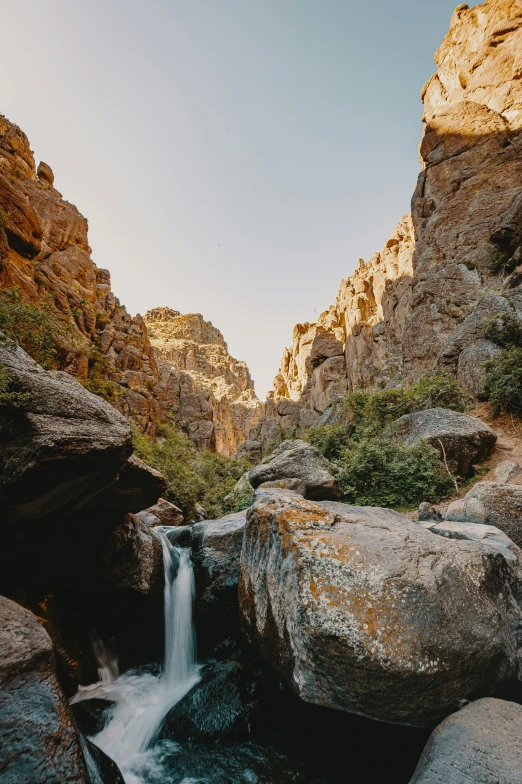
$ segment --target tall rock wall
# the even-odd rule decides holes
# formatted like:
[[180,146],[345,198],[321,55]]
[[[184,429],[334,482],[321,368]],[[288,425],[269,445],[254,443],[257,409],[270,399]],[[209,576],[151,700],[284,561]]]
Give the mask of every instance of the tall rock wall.
[[451,18],[451,29],[434,57],[439,70],[422,89],[424,131],[420,147],[421,171],[412,201],[412,214],[403,218],[384,249],[366,263],[360,261],[355,273],[342,283],[335,304],[314,323],[295,326],[292,348],[286,349],[267,404],[266,416],[251,432],[246,447],[254,451],[278,435],[281,429],[302,434],[325,410],[330,401],[347,389],[381,387],[417,379],[425,373],[452,372],[477,400],[483,395],[483,363],[499,350],[484,336],[486,322],[496,313],[510,311],[522,317],[521,278],[514,272],[522,262],[522,0],[488,0],[475,8],[459,5]]
[[255,395],[253,382],[246,364],[231,357],[226,343],[221,332],[199,314],[183,314],[166,307],[159,307],[148,312],[144,317],[151,343],[155,348],[163,382],[175,395],[174,407],[177,411],[180,424],[187,429],[197,446],[202,449],[211,449],[227,455],[234,455],[245,438],[245,434],[258,422],[263,410],[263,405]]
[[[56,366],[72,374],[91,390],[103,396],[144,431],[154,433],[156,425],[175,413],[198,447],[232,454],[258,419],[262,405],[256,398],[246,364],[230,359],[216,370],[216,392],[211,400],[212,390],[190,373],[174,372],[176,365],[160,366],[143,317],[131,317],[112,291],[109,271],[98,268],[92,259],[88,239],[88,221],[55,189],[53,172],[47,164],[41,162],[37,169],[27,136],[16,126],[0,115],[0,287],[4,293],[15,290],[23,300],[46,304],[55,323]],[[213,341],[193,334],[192,349],[197,353],[199,366],[211,366],[214,359]],[[217,382],[220,369],[224,374],[222,387]],[[200,316],[182,318],[201,320]]]

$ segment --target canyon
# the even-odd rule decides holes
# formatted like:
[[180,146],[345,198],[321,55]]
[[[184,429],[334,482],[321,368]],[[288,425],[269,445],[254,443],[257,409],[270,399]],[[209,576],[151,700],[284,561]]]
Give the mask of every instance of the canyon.
[[[422,91],[425,126],[420,148],[422,166],[409,215],[403,216],[385,246],[341,283],[335,303],[314,322],[297,325],[265,405],[258,401],[247,365],[231,356],[222,333],[200,314],[185,314],[164,305],[132,318],[113,293],[109,272],[94,265],[88,241],[87,220],[55,189],[53,172],[45,162],[36,167],[27,137],[17,126],[0,116],[0,283],[9,318],[25,312],[52,325],[49,346],[0,335],[0,463],[0,703],[0,784],[188,784],[314,784],[387,782],[401,784],[519,784],[522,780],[522,537],[521,442],[515,419],[486,412],[484,362],[501,352],[488,327],[506,314],[522,333],[522,0],[488,0],[474,8],[458,5],[436,59],[438,70]],[[379,506],[349,499],[339,463],[311,443],[310,427],[336,421],[339,400],[350,390],[410,390],[413,382],[442,374],[455,378],[476,408],[432,405],[392,415],[379,443],[392,451],[422,440],[445,483],[444,504],[403,508],[384,499]],[[169,451],[163,474],[135,456],[137,442],[165,446],[168,430],[189,434],[198,459],[243,455],[240,504],[208,521],[203,512],[188,520],[166,499]]]

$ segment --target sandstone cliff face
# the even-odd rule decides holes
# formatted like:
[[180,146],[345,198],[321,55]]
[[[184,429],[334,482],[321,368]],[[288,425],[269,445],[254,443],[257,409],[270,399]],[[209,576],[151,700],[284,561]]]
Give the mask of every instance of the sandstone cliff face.
[[246,364],[231,357],[226,343],[221,332],[199,314],[183,314],[166,307],[158,307],[145,314],[145,321],[151,342],[155,348],[163,383],[174,394],[171,403],[177,411],[180,424],[187,429],[199,449],[211,449],[227,455],[234,455],[245,438],[245,434],[258,422],[264,407],[255,395],[253,382]]
[[[143,318],[130,316],[111,290],[110,271],[98,268],[92,259],[88,239],[88,221],[55,189],[53,171],[43,162],[36,168],[27,136],[16,126],[0,115],[0,288],[18,290],[23,298],[36,302],[47,301],[58,322],[67,324],[66,332],[57,336],[57,364],[94,391],[103,394],[120,412],[134,420],[143,431],[154,433],[156,422],[162,422],[174,411],[198,447],[233,453],[259,417],[261,405],[255,396],[247,367],[229,358],[222,335],[198,316],[182,317],[190,324],[200,321],[200,328],[186,334],[186,360],[177,365],[175,360],[159,367]],[[206,385],[202,381],[213,374],[214,381]],[[226,356],[217,361],[220,350]]]
[[517,271],[522,259],[522,0],[488,0],[475,8],[459,5],[452,16],[451,28],[435,57],[438,71],[422,90],[425,127],[420,147],[422,169],[412,201],[412,215],[404,217],[384,249],[365,264],[361,261],[355,273],[341,284],[336,303],[314,323],[296,326],[292,347],[286,351],[269,397],[266,418],[249,434],[249,441],[265,444],[283,428],[300,434],[324,411],[331,400],[346,389],[381,387],[419,378],[426,371],[455,373],[465,388],[478,400],[483,394],[483,363],[498,350],[484,335],[485,325],[493,314],[510,311],[522,318],[522,289]]

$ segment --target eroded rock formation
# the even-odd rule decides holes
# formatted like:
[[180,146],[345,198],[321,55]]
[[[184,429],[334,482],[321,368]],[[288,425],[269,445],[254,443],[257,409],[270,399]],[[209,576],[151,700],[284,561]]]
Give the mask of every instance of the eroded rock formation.
[[199,314],[183,314],[166,307],[160,307],[147,312],[144,318],[151,342],[155,349],[160,371],[162,386],[168,390],[168,404],[177,411],[180,424],[185,427],[199,449],[207,449],[229,455],[234,455],[250,430],[260,418],[264,405],[256,398],[253,382],[246,364],[231,357],[226,343],[221,332]]
[[[198,315],[180,316],[168,347],[169,361],[160,368],[143,319],[139,315],[132,318],[111,290],[110,271],[98,268],[92,259],[88,239],[88,221],[55,189],[52,169],[43,162],[36,168],[27,136],[16,126],[0,115],[0,287],[18,291],[22,298],[35,302],[46,302],[56,322],[56,366],[77,378],[91,390],[103,396],[124,415],[134,420],[143,431],[154,432],[156,422],[165,421],[167,414],[174,412],[199,448],[216,449],[232,455],[258,418],[263,407],[255,395],[248,368],[230,357],[221,334]],[[155,324],[158,346],[162,341],[162,330]],[[178,340],[176,351],[172,340]]]
[[458,6],[451,20],[451,28],[435,57],[438,70],[422,90],[425,126],[420,148],[422,168],[412,202],[412,214],[403,218],[384,249],[366,263],[360,261],[355,273],[341,284],[336,303],[314,323],[295,326],[292,348],[286,349],[268,401],[265,419],[249,434],[249,441],[265,445],[283,429],[300,435],[322,414],[335,395],[360,387],[383,387],[418,378],[425,372],[452,372],[477,400],[484,396],[484,363],[499,350],[485,335],[486,322],[501,311],[522,317],[522,292],[519,266],[522,260],[522,54],[522,3],[518,0],[488,0],[477,7]]

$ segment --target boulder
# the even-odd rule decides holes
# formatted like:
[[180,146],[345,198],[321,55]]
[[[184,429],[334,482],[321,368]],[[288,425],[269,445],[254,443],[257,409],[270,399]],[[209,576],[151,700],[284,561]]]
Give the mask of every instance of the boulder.
[[227,661],[207,665],[202,671],[201,679],[167,714],[160,735],[160,739],[169,739],[184,745],[203,743],[236,743],[248,738],[259,697],[256,693],[257,684],[253,674],[237,661]]
[[490,698],[484,698],[465,706],[442,722],[431,735],[410,784],[492,784],[496,782],[504,784],[522,784],[522,707],[516,703]]
[[239,585],[240,615],[247,637],[303,700],[388,722],[430,727],[454,710],[470,695],[488,696],[518,677],[518,632],[521,583],[518,559],[508,550],[480,541],[446,540],[393,510],[309,501],[290,491],[262,490],[247,513]]
[[73,784],[91,784],[76,729],[56,677],[52,643],[48,634],[29,611],[0,596],[0,648],[2,652],[0,663],[0,784],[48,782],[67,782]]
[[519,464],[514,461],[506,460],[498,464],[493,473],[492,478],[494,482],[502,484],[508,484],[520,474],[521,469]]
[[467,477],[473,474],[472,466],[485,460],[490,454],[497,440],[495,432],[485,423],[475,417],[441,408],[433,408],[403,416],[392,425],[392,429],[408,445],[423,439],[434,446],[447,461],[450,468],[460,475]]
[[156,504],[137,513],[136,516],[140,519],[147,525],[178,526],[183,524],[183,513],[178,507],[162,498],[160,498]]
[[445,515],[445,520],[451,521],[484,524],[495,526],[503,531],[517,546],[522,547],[522,485],[502,484],[487,481],[483,481],[475,484],[465,496],[449,505]]
[[217,642],[231,636],[239,637],[239,619],[237,590],[244,529],[246,521],[246,510],[212,521],[197,523],[191,527],[191,541],[196,583],[196,620],[198,632],[198,646],[204,652],[210,650]]
[[331,464],[315,447],[301,440],[286,440],[275,451],[260,464],[252,469],[249,475],[250,482],[255,489],[265,482],[286,479],[299,479],[305,482],[306,488],[306,497],[315,500],[338,499],[342,498],[342,493],[332,472]]
[[304,497],[306,496],[306,485],[304,481],[299,479],[294,478],[292,479],[282,479],[265,482],[259,486],[259,490],[274,488],[277,488],[285,490],[291,490]]
[[3,511],[2,523],[22,523],[58,512],[69,511],[102,491],[114,482],[132,451],[132,436],[129,424],[114,408],[101,398],[90,393],[67,373],[43,370],[21,348],[11,351],[0,349],[0,361],[4,364],[16,390],[29,396],[20,408],[3,407],[0,414],[0,507]]
[[419,507],[418,512],[418,522],[433,521],[442,521],[442,515],[440,511],[433,506],[426,502],[422,502]]
[[522,566],[522,551],[504,532],[494,526],[450,521],[444,521],[436,522],[422,522],[423,528],[429,529],[431,533],[451,539],[481,542],[488,545],[488,549],[497,551],[510,563]]
[[135,455],[131,455],[122,468],[115,483],[110,490],[110,498],[103,502],[107,505],[128,512],[137,513],[157,503],[160,496],[167,489],[167,482],[161,473],[145,463]]
[[111,533],[103,548],[101,575],[119,587],[131,588],[144,594],[159,592],[163,591],[164,583],[163,551],[160,539],[137,516],[130,514],[125,514],[119,524]]

